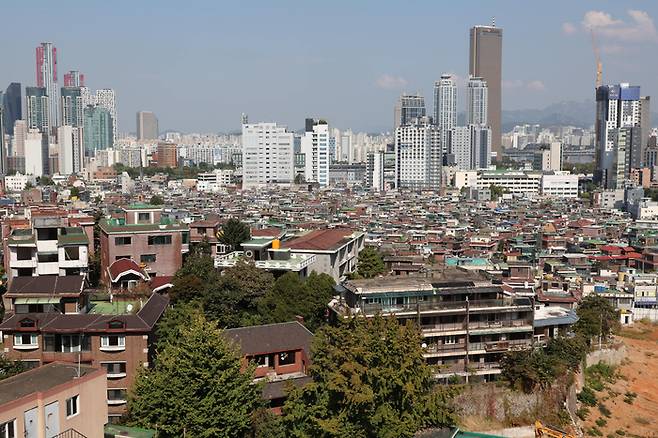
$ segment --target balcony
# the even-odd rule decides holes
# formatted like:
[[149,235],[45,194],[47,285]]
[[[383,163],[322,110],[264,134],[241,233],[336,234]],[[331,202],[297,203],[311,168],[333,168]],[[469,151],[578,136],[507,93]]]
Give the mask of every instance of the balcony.
[[[409,304],[400,304],[384,305],[377,303],[370,303],[361,305],[362,312],[367,315],[373,315],[378,313],[387,314],[396,314],[435,313],[466,312],[467,301],[461,301],[449,302],[445,301],[443,302],[424,302]],[[479,310],[489,310],[501,308],[513,308],[516,310],[532,310],[532,306],[529,298],[504,298],[502,299],[480,300],[473,300],[468,302],[469,306],[469,312],[475,313]]]
[[23,260],[17,260],[15,259],[10,261],[10,268],[16,269],[25,268],[36,268],[37,264],[37,262],[36,258],[29,258],[31,259]]

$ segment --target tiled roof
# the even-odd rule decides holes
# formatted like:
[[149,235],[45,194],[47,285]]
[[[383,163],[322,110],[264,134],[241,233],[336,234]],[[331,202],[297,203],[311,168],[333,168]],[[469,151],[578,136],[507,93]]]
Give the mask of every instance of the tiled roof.
[[283,243],[282,247],[284,248],[304,250],[319,250],[321,251],[334,250],[345,244],[349,236],[353,234],[353,230],[344,228],[336,228],[334,229],[323,229],[312,231],[299,237],[297,237]]
[[8,295],[76,295],[81,293],[83,289],[85,277],[80,275],[72,275],[68,276],[40,276],[34,277],[30,276],[22,277],[14,277],[10,282],[7,292]]
[[284,323],[263,325],[230,329],[224,331],[224,335],[239,346],[243,355],[263,354],[302,349],[306,351],[307,355],[310,353],[310,343],[314,335],[298,321]]
[[123,258],[113,262],[108,268],[108,272],[110,276],[111,281],[114,282],[118,280],[123,274],[127,273],[132,270],[138,273],[144,279],[148,279],[148,274],[132,259]]

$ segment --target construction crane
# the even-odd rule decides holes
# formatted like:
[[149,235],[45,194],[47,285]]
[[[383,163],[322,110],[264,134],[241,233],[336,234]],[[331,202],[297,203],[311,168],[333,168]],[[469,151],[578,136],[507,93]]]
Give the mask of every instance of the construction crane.
[[602,65],[600,55],[600,51],[598,46],[593,28],[590,28],[591,39],[592,43],[593,51],[595,56],[597,69],[596,72],[596,88],[600,87],[602,84]]
[[535,425],[535,438],[576,438],[576,436],[572,434],[569,434],[556,428],[543,425],[540,420],[536,420]]

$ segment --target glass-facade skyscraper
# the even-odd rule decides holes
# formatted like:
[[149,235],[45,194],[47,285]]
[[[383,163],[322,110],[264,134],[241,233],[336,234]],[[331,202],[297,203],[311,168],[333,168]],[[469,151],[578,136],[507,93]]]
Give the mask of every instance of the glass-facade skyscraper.
[[2,96],[0,103],[3,107],[4,111],[4,127],[5,133],[13,136],[14,130],[14,125],[16,120],[21,120],[23,116],[22,111],[22,107],[21,84],[14,82],[7,87],[6,91]]
[[26,105],[27,125],[28,129],[37,129],[44,133],[48,133],[51,123],[49,116],[50,100],[45,87],[26,87]]
[[84,114],[84,144],[86,156],[93,156],[96,150],[104,150],[113,147],[113,121],[110,112],[106,109],[99,106],[90,106],[85,107]]

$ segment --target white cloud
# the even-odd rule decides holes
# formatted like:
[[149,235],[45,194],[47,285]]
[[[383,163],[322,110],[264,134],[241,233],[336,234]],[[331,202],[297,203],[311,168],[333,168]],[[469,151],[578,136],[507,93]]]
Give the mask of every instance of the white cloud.
[[407,80],[401,77],[387,74],[383,74],[375,81],[375,85],[380,88],[385,89],[391,90],[404,88],[407,84]]
[[562,30],[565,35],[571,35],[577,32],[577,28],[574,24],[569,22],[566,22],[562,24]]
[[585,30],[593,30],[597,35],[607,39],[612,39],[623,42],[658,42],[658,33],[653,20],[647,12],[638,10],[627,10],[630,21],[625,21],[613,18],[610,14],[602,11],[588,11],[583,18],[582,25]]
[[503,80],[502,83],[503,88],[512,90],[513,89],[521,89],[531,91],[544,91],[546,87],[542,80],[533,80],[525,81],[518,79],[513,80]]

